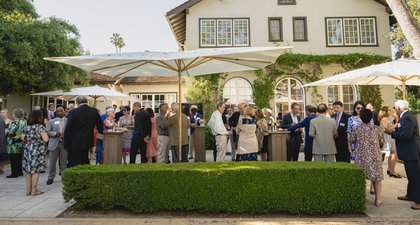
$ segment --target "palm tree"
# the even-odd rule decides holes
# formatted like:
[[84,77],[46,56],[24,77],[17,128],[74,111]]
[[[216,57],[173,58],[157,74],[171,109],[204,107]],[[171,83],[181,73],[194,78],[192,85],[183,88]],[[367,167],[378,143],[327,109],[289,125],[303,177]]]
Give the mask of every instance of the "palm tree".
[[119,54],[121,54],[121,48],[125,46],[125,43],[122,37],[120,37],[117,43],[117,46],[119,50]]
[[117,33],[113,33],[111,39],[110,37],[111,43],[115,46],[116,50],[117,55],[118,53],[118,47],[120,40],[121,39],[120,34]]

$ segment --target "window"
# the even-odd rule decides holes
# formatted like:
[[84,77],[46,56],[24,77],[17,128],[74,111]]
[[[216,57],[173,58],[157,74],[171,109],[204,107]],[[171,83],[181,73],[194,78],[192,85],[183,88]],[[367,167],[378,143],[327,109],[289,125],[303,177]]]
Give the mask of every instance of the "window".
[[343,102],[344,107],[344,111],[347,113],[352,114],[353,110],[353,106],[354,102],[358,99],[356,89],[354,86],[348,85],[338,85],[334,86],[328,86],[327,90],[328,98],[328,105],[331,106],[335,101],[339,101]]
[[170,104],[177,101],[177,94],[175,93],[160,93],[156,94],[152,93],[146,93],[144,94],[131,94],[132,97],[139,99],[140,102],[142,107],[146,106],[150,106],[154,109],[155,113],[159,113],[159,105],[162,103],[166,103]]
[[361,18],[360,21],[360,28],[361,44],[364,45],[375,45],[377,44],[376,37],[376,26],[375,19],[373,18]]
[[249,46],[249,19],[200,19],[200,47],[220,47],[243,46]]
[[298,103],[301,107],[302,114],[304,113],[305,101],[305,91],[303,87],[301,82],[296,79],[292,78],[287,78],[280,81],[277,85],[275,91],[275,107],[277,115],[277,119],[281,120],[282,116],[286,115],[291,109],[291,105],[294,103]]
[[296,4],[296,0],[278,0],[278,5],[295,5]]
[[228,98],[226,105],[235,105],[239,103],[240,101],[244,101],[248,102],[252,101],[252,96],[253,92],[252,87],[249,81],[243,78],[232,78],[225,83],[223,90],[223,94],[224,98]]
[[276,18],[270,17],[269,19],[268,17],[269,29],[269,41],[272,42],[279,41],[283,41],[282,21],[282,18]]
[[362,45],[366,46],[373,45],[377,45],[376,24],[376,18],[326,18],[326,28],[327,42],[327,46],[358,46]]
[[308,40],[307,35],[307,22],[306,17],[294,17],[293,20],[293,37],[294,41],[306,41]]

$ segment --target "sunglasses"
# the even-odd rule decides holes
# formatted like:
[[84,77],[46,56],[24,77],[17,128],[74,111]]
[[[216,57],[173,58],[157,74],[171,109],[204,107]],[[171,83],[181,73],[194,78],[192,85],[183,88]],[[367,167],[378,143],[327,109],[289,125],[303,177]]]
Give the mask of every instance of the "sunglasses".
[[363,109],[363,107],[356,107],[356,109]]

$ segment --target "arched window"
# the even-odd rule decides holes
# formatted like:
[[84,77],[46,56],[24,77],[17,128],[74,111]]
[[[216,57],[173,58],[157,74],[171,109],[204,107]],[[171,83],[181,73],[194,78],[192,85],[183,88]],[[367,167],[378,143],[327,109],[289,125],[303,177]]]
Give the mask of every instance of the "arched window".
[[291,106],[293,103],[297,103],[301,106],[302,116],[303,116],[305,104],[305,92],[302,83],[296,79],[292,78],[285,78],[278,83],[275,90],[275,111],[279,120],[286,114],[291,110]]
[[335,101],[339,101],[343,102],[345,112],[351,114],[353,111],[353,106],[354,102],[358,99],[357,92],[355,87],[350,85],[338,85],[334,86],[328,86],[327,90],[328,98],[328,105],[331,106]]
[[223,90],[223,94],[224,98],[229,98],[225,105],[235,105],[239,103],[240,101],[244,101],[248,102],[252,101],[252,96],[253,92],[252,87],[249,81],[243,78],[232,78],[225,83]]

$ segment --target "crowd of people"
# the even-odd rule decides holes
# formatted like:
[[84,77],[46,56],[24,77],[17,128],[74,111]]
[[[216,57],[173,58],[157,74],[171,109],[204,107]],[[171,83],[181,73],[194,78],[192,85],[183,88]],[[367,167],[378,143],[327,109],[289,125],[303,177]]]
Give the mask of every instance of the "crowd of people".
[[[394,170],[398,158],[403,160],[408,180],[407,195],[398,197],[402,200],[414,201],[413,209],[420,209],[420,139],[417,119],[408,111],[408,101],[398,100],[393,107],[383,106],[377,114],[372,103],[365,105],[361,100],[354,103],[352,115],[345,114],[342,102],[336,100],[331,108],[324,104],[305,106],[306,118],[302,118],[300,105],[296,103],[292,104],[290,112],[282,117],[280,124],[275,120],[270,109],[260,109],[253,103],[247,104],[243,102],[233,107],[226,107],[225,102],[218,102],[207,124],[214,138],[214,161],[225,162],[228,148],[233,161],[266,161],[270,158],[268,149],[269,129],[283,129],[289,131],[286,142],[287,161],[298,161],[304,131],[304,160],[324,162],[353,162],[366,170],[366,177],[371,183],[371,194],[375,194],[375,205],[381,206],[381,182],[384,178],[382,168],[385,153],[389,153],[387,174],[391,177],[398,178],[403,177]],[[136,102],[131,106],[120,106],[118,113],[116,105],[106,107],[102,116],[97,109],[89,106],[86,98],[79,96],[76,100],[77,107],[70,105],[66,108],[51,104],[45,109],[35,106],[26,119],[25,112],[21,109],[14,109],[11,117],[6,109],[1,110],[0,123],[0,173],[4,173],[4,162],[10,159],[11,173],[7,178],[16,178],[26,173],[27,195],[38,195],[43,193],[37,187],[39,175],[48,169],[48,185],[52,184],[56,175],[57,162],[60,174],[67,168],[82,164],[90,164],[89,153],[95,154],[96,164],[103,164],[103,131],[123,131],[121,152],[123,164],[134,164],[139,153],[141,163],[167,163],[187,162],[194,157],[196,140],[195,131],[196,126],[203,126],[203,118],[196,105],[192,105],[187,113],[181,110],[177,103],[168,104],[164,103],[160,104],[158,114],[149,106],[142,106],[140,102]],[[181,138],[181,150],[178,146]]]

